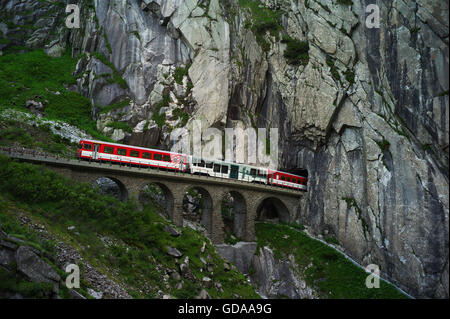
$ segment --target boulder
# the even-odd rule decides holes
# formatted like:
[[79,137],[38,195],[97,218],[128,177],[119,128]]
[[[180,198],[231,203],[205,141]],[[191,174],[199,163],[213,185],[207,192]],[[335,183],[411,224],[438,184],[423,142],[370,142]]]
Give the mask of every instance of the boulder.
[[[239,242],[233,246],[224,244],[216,245],[217,252],[224,258],[228,261],[233,264],[244,274],[248,274],[253,256],[256,250],[257,243],[253,242]],[[229,265],[225,264],[223,269],[229,269]]]
[[182,253],[178,250],[175,248],[168,246],[167,247],[167,254],[176,258],[178,258],[182,257]]
[[204,289],[202,289],[200,293],[195,299],[211,299],[211,297],[208,292]]
[[169,225],[166,225],[165,227],[165,231],[169,233],[171,236],[176,237],[180,236],[181,234],[182,233],[178,231]]
[[17,269],[31,280],[35,282],[43,282],[58,283],[61,278],[53,268],[48,264],[41,259],[30,247],[24,246],[20,246],[16,253]]
[[14,251],[6,249],[1,249],[0,247],[0,265],[5,267],[8,268],[9,268],[9,266],[15,262],[15,255]]

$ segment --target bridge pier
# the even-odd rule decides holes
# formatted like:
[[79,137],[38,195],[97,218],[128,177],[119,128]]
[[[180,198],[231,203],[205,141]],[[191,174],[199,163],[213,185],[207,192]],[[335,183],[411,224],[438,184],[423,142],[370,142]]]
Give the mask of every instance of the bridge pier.
[[213,201],[211,213],[211,235],[210,233],[212,243],[215,244],[219,244],[224,242],[223,224],[221,208],[222,200],[222,198],[217,198],[217,197],[213,199]]
[[174,196],[174,203],[172,212],[169,212],[172,222],[177,226],[182,227],[183,225],[183,200],[184,194],[176,194],[179,196]]

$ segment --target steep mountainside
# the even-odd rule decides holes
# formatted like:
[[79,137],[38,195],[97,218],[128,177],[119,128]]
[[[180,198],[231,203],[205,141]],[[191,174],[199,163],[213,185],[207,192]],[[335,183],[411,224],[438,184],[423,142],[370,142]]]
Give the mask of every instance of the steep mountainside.
[[189,126],[195,118],[201,120],[204,127],[279,127],[280,167],[308,169],[310,190],[302,201],[296,220],[309,226],[317,234],[328,233],[334,235],[346,252],[362,265],[377,264],[385,276],[416,297],[448,297],[448,210],[448,166],[449,98],[448,1],[402,0],[376,2],[380,9],[380,28],[366,28],[366,7],[375,1],[363,0],[232,0],[227,1],[209,0],[93,0],[68,1],[81,7],[81,28],[69,30],[64,26],[65,6],[62,1],[0,0],[0,50],[21,50],[17,46],[45,47],[48,54],[58,56],[68,46],[79,58],[76,71],[77,82],[69,88],[80,92],[94,104],[93,118],[102,133],[114,140],[138,145],[170,147],[169,133],[176,127]]

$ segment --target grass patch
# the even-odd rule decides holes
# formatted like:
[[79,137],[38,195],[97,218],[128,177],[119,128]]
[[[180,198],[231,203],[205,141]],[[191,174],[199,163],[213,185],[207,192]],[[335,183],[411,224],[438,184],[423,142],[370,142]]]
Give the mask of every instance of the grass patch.
[[278,224],[257,223],[256,226],[256,232],[258,243],[258,247],[268,246],[273,247],[276,258],[281,258],[289,254],[293,254],[299,267],[298,269],[309,286],[315,286],[323,298],[362,298],[366,299],[379,298],[408,298],[392,286],[381,280],[379,289],[368,289],[365,285],[365,281],[367,274],[364,270],[358,267],[348,260],[342,255],[330,247],[316,240],[309,237],[305,234],[289,227],[289,226]]
[[184,127],[187,123],[190,117],[189,113],[186,112],[182,110],[177,108],[178,109],[174,109],[172,113],[177,119],[181,119],[181,121],[179,125],[180,127]]
[[23,111],[29,111],[24,107],[26,100],[33,100],[44,103],[45,109],[44,116],[49,119],[60,120],[78,127],[98,139],[106,139],[103,135],[97,131],[96,122],[91,119],[92,108],[89,100],[78,93],[67,90],[65,86],[75,84],[76,80],[72,73],[77,63],[77,58],[72,58],[68,49],[60,58],[53,58],[46,55],[43,50],[39,49],[20,54],[7,54],[0,57],[0,111],[9,108],[14,108]]
[[270,48],[270,44],[265,38],[266,32],[270,32],[271,35],[278,37],[279,32],[282,30],[279,20],[282,14],[282,11],[275,11],[270,9],[266,7],[258,0],[239,0],[240,7],[245,8],[249,10],[251,14],[251,20],[246,26],[251,28],[256,37],[257,41],[263,50],[263,51],[267,52]]

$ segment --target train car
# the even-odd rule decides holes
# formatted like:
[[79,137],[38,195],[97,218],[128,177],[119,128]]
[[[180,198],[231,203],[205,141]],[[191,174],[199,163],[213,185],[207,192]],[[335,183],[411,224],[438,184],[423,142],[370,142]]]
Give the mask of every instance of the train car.
[[307,191],[307,178],[300,176],[292,174],[273,170],[269,170],[268,182],[269,184],[280,187],[285,187],[294,189],[302,191]]
[[78,157],[82,159],[88,159],[96,161],[108,161],[117,163],[153,167],[184,172],[188,170],[188,157],[183,154],[176,153],[158,150],[105,142],[93,140],[81,140],[79,144]]
[[241,164],[233,163],[220,160],[202,159],[198,159],[191,156],[189,161],[190,171],[193,174],[225,178],[233,179],[255,183],[260,183],[267,184],[268,169]]

